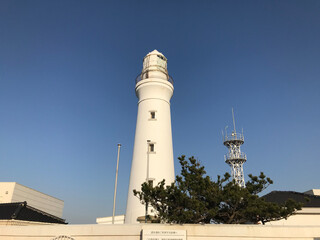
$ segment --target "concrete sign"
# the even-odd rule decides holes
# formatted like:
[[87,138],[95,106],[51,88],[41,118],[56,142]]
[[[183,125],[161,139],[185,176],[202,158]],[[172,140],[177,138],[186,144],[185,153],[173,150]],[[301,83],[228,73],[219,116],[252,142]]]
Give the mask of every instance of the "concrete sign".
[[142,239],[143,240],[186,240],[186,230],[143,230]]

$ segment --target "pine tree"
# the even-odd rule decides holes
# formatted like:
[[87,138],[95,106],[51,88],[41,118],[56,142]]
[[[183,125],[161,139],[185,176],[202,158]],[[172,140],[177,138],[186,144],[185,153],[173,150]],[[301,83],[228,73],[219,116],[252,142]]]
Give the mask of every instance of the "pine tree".
[[285,204],[281,205],[276,203],[267,202],[262,198],[257,195],[267,188],[273,181],[261,172],[259,176],[248,175],[250,179],[246,184],[245,188],[240,187],[232,180],[229,173],[225,173],[223,177],[217,176],[217,181],[212,181],[210,177],[206,175],[204,167],[193,157],[186,160],[184,155],[178,158],[181,165],[181,176],[176,176],[175,182],[170,185],[166,185],[165,180],[162,181],[155,186],[153,186],[148,183],[143,183],[141,187],[141,191],[134,190],[134,195],[138,197],[143,204],[148,204],[153,207],[158,221],[169,223],[224,223],[226,224],[263,223],[287,218],[302,208],[302,204],[289,199]]

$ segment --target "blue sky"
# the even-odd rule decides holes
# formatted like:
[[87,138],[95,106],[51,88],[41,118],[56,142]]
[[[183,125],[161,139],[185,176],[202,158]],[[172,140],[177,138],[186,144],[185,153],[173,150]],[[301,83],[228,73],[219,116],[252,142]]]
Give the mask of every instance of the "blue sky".
[[[135,78],[142,69],[142,58],[156,48],[168,58],[168,69],[174,80],[175,91],[171,102],[174,155],[174,159],[183,154],[198,158],[213,178],[230,170],[223,157],[227,150],[222,143],[221,131],[227,125],[232,126],[231,108],[234,107],[237,129],[244,128],[245,140],[242,150],[247,154],[248,160],[244,166],[245,174],[258,174],[261,170],[275,182],[266,192],[277,190],[305,191],[314,188],[319,188],[320,149],[318,145],[320,116],[320,1],[181,1],[42,1],[31,1],[0,0],[0,181],[14,181],[65,200],[64,217],[70,223],[95,223],[96,217],[111,216],[112,210],[117,144],[121,142],[117,203],[117,214],[125,214],[137,110],[137,99],[134,92]],[[179,172],[178,161],[175,161],[177,175]]]

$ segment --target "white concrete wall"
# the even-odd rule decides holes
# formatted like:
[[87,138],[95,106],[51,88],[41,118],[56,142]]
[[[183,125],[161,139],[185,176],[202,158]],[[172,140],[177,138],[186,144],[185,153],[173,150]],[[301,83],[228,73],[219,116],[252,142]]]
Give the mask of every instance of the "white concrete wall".
[[302,208],[302,210],[298,211],[297,214],[290,216],[287,220],[283,219],[278,221],[269,222],[265,224],[269,225],[298,225],[305,226],[312,225],[316,225],[320,227],[320,208]]
[[11,203],[12,198],[14,190],[15,184],[15,182],[0,182],[0,203]]
[[31,221],[27,221],[11,219],[9,220],[0,220],[0,225],[8,226],[12,226],[12,225],[17,226],[21,226],[38,225],[55,225],[54,223],[38,222]]
[[58,217],[62,218],[63,213],[64,201],[35,190],[31,188],[27,187],[15,182],[0,182],[0,203],[21,202],[26,201],[29,206],[33,207]]
[[[105,217],[97,218],[96,221],[97,224],[112,224],[112,216],[108,217]],[[118,215],[114,217],[114,224],[124,224],[125,216],[126,215]]]
[[186,230],[187,234],[187,240],[266,240],[270,239],[277,240],[314,240],[320,237],[320,226],[283,226],[249,225],[172,225],[150,224],[132,225],[126,224],[124,225],[59,225],[37,226],[0,226],[0,239],[11,240],[49,240],[62,235],[78,240],[141,240],[141,232],[143,229],[156,230]]

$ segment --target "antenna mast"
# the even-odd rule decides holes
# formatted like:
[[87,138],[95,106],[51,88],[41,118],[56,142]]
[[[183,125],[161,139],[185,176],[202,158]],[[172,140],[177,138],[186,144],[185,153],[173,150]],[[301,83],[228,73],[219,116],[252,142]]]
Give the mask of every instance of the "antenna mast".
[[246,161],[246,159],[247,159],[245,154],[241,152],[240,147],[244,142],[243,129],[241,134],[237,134],[236,131],[234,114],[233,107],[232,109],[232,113],[234,130],[231,135],[228,136],[227,133],[224,137],[224,141],[223,144],[228,148],[228,152],[225,156],[225,161],[231,168],[231,174],[236,183],[237,184],[241,187],[245,187],[245,183],[243,169],[243,165]]
[[236,134],[235,120],[234,115],[234,111],[232,107],[232,115],[233,119],[234,133]]

